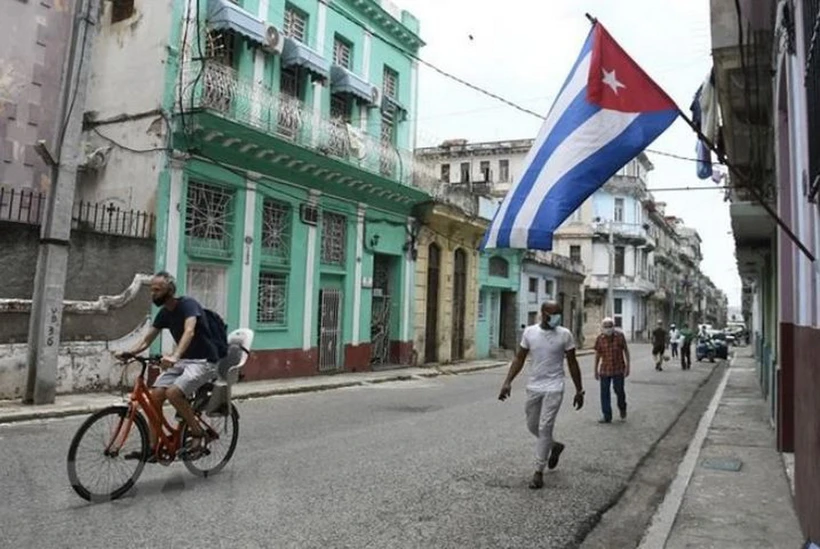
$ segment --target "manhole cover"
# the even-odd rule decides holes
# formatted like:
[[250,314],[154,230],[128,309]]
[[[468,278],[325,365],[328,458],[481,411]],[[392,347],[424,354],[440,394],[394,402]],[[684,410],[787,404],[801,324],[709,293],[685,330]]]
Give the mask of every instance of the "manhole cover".
[[742,468],[742,462],[737,459],[706,459],[701,463],[702,467],[709,469],[737,472]]

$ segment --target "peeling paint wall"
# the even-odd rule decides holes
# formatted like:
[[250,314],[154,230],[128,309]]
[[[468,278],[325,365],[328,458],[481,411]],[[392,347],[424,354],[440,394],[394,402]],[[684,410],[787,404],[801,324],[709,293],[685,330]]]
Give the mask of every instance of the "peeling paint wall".
[[133,15],[117,22],[112,22],[112,2],[104,2],[98,31],[92,53],[92,66],[86,110],[95,127],[83,135],[84,145],[88,153],[109,146],[106,165],[100,169],[82,174],[78,184],[76,200],[111,203],[120,208],[157,213],[156,191],[160,174],[165,167],[166,155],[163,150],[167,145],[169,129],[166,120],[168,113],[162,113],[166,92],[166,68],[176,51],[169,42],[173,7],[171,0],[135,0]]
[[51,184],[49,171],[33,148],[38,140],[46,140],[53,154],[59,127],[61,81],[69,43],[75,2],[71,0],[41,0],[36,2],[6,1],[0,3],[0,19],[3,23],[3,31],[0,35],[0,185],[47,190]]
[[[124,369],[113,357],[113,351],[126,350],[134,345],[148,325],[147,321],[125,337],[114,341],[75,342],[65,343],[60,346],[58,358],[57,393],[62,394],[80,392],[117,390]],[[0,344],[0,399],[15,399],[22,398],[25,389],[27,352],[27,344]]]

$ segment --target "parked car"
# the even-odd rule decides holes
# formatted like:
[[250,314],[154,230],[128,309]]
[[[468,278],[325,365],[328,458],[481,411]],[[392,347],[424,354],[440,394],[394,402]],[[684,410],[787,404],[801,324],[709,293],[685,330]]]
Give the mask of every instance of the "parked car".
[[699,339],[696,348],[696,360],[701,361],[704,359],[709,359],[711,363],[718,359],[728,360],[728,345],[725,333],[714,330],[707,330],[707,337]]

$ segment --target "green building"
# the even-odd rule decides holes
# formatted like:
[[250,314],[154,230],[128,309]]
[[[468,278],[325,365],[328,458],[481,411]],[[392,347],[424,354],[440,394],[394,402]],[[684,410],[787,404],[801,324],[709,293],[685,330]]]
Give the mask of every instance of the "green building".
[[[253,354],[245,370],[247,380],[343,371],[356,371],[412,362],[413,282],[418,226],[411,213],[430,197],[414,185],[419,169],[413,157],[417,74],[415,56],[421,46],[418,19],[388,3],[374,0],[232,0],[168,1],[155,3],[136,2],[129,13],[106,2],[97,39],[89,110],[112,121],[102,134],[118,136],[131,150],[167,124],[159,152],[116,150],[96,188],[113,189],[122,180],[137,181],[129,196],[130,206],[157,211],[156,267],[176,274],[181,291],[223,315],[231,329],[244,325],[256,331]],[[147,130],[139,126],[137,114],[126,119],[119,114],[146,111],[151,104],[161,106]],[[77,194],[95,195],[90,185]],[[121,90],[131,86],[127,100]]]

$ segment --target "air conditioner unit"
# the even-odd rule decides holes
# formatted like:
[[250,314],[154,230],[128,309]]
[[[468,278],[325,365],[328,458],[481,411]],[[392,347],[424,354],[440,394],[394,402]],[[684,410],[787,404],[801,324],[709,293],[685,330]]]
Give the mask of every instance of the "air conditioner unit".
[[300,221],[308,225],[317,226],[319,219],[319,211],[317,206],[310,204],[306,204],[304,203],[300,205]]
[[265,49],[271,53],[278,54],[282,53],[284,45],[284,36],[276,27],[269,25],[266,30],[266,36],[267,42]]

